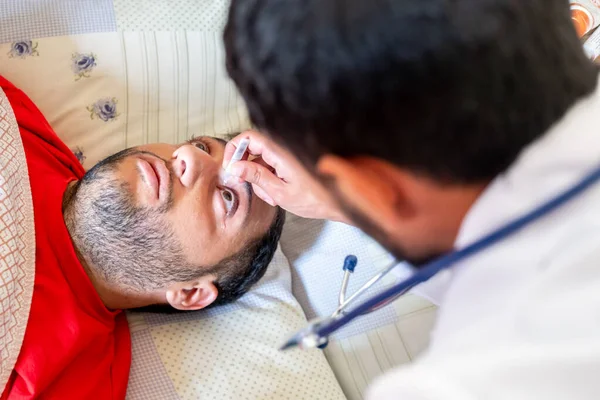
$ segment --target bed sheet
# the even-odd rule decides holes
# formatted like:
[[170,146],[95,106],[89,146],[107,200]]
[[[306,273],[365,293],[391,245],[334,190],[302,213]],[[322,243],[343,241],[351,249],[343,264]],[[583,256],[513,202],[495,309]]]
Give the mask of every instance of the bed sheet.
[[131,400],[223,399],[242,400],[316,399],[343,400],[344,395],[322,352],[318,350],[307,352],[294,351],[282,353],[277,350],[289,333],[301,327],[306,321],[302,309],[291,293],[291,277],[288,261],[282,253],[278,251],[265,276],[257,286],[235,303],[203,312],[182,313],[173,315],[142,313],[128,313],[132,337],[132,367],[127,398]]
[[3,23],[0,32],[0,43],[14,42],[29,39],[37,39],[48,37],[110,32],[179,31],[220,32],[226,20],[229,1],[223,0],[96,0],[91,1],[63,0],[0,0],[0,18]]
[[[426,349],[435,323],[436,305],[441,299],[448,281],[448,276],[441,276],[435,280],[419,286],[392,304],[376,312],[360,318],[334,335],[324,352],[347,398],[351,400],[361,400],[368,385],[378,376],[394,368],[398,368],[410,362]],[[358,257],[358,264],[349,281],[348,295],[352,293],[394,259],[388,252],[360,230],[341,223],[305,219],[289,215],[282,236],[281,247],[292,266],[292,290],[309,319],[329,315],[336,308],[343,275],[342,266],[345,255],[352,254]],[[395,275],[383,280],[379,286],[367,292],[367,296],[388,287],[411,272],[406,266]]]

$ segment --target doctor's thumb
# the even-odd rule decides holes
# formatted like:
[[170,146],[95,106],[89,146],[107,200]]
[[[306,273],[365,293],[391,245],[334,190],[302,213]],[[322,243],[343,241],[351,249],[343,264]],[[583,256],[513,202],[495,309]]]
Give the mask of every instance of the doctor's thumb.
[[264,166],[252,161],[239,161],[230,166],[228,171],[231,175],[236,176],[253,185],[255,194],[266,202],[273,206],[277,203],[275,200],[281,196],[283,188],[283,182],[272,172]]

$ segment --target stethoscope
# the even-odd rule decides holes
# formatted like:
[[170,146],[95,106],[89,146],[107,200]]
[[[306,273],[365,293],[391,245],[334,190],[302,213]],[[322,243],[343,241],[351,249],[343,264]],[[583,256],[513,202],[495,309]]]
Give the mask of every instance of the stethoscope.
[[362,315],[375,311],[392,302],[415,286],[428,280],[437,274],[505,239],[526,226],[540,219],[568,202],[584,192],[600,179],[600,165],[575,184],[531,211],[509,222],[471,244],[461,249],[452,251],[418,268],[414,268],[411,276],[361,303],[349,311],[349,306],[366,291],[401,264],[397,259],[382,270],[367,282],[347,299],[346,294],[349,278],[356,266],[358,261],[355,256],[350,255],[345,258],[343,267],[344,275],[340,291],[338,307],[331,316],[317,319],[312,321],[303,329],[294,334],[280,349],[284,350],[297,346],[303,349],[318,347],[323,348],[327,345],[329,336],[336,331]]

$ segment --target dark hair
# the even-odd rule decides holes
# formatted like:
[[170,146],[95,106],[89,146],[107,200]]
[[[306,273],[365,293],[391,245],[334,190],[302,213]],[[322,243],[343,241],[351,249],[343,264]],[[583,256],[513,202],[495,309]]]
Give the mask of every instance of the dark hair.
[[[276,251],[285,220],[285,212],[277,206],[277,212],[273,222],[266,234],[248,245],[245,249],[227,258],[204,274],[213,273],[217,275],[217,279],[214,283],[219,293],[217,299],[205,309],[228,304],[234,302],[250,290],[264,275]],[[168,304],[157,304],[131,310],[133,311],[170,314],[176,314],[188,312],[176,309]]]
[[524,147],[547,131],[576,101],[594,90],[598,71],[585,56],[571,20],[567,0],[303,0],[233,0],[224,36],[228,71],[246,101],[253,123],[287,145],[309,165],[326,152],[343,156],[370,155],[446,182],[475,182],[489,180],[507,168]]
[[263,277],[276,251],[285,220],[285,213],[281,208],[277,207],[276,215],[271,225],[266,234],[250,243],[241,251],[221,262],[206,274],[214,273],[218,278],[214,283],[217,288],[219,293],[217,298],[210,306],[216,306],[230,303],[238,299]]

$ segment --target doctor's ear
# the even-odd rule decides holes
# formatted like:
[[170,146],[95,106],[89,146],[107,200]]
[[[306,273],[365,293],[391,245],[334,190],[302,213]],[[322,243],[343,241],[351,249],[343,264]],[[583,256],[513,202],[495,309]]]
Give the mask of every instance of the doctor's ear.
[[328,186],[330,190],[334,190],[342,201],[368,217],[373,221],[381,221],[383,225],[392,225],[404,222],[414,216],[417,210],[411,191],[414,184],[415,176],[400,168],[386,161],[372,157],[358,157],[344,158],[333,155],[324,155],[317,163],[317,171],[324,180],[329,182]]
[[218,295],[218,290],[213,282],[215,277],[211,276],[203,277],[191,282],[179,284],[175,284],[166,291],[166,300],[173,308],[184,311],[190,311],[202,309],[207,307],[215,301]]

